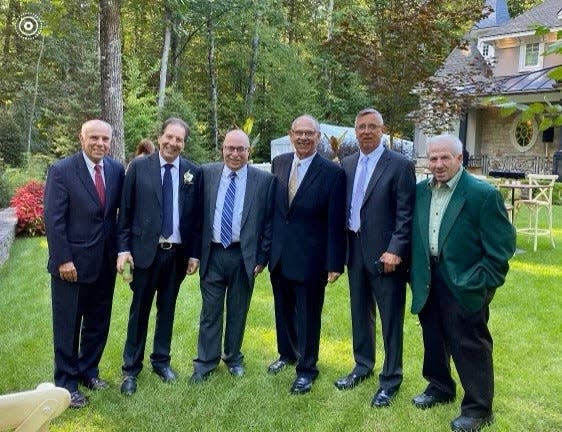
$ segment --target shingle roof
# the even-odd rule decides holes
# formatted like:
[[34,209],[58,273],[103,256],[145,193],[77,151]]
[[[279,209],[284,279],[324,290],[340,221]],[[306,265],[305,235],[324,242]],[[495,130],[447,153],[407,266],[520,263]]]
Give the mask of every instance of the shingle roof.
[[540,24],[550,28],[557,28],[562,27],[562,20],[558,18],[559,14],[562,9],[562,0],[545,0],[543,3],[533,8],[514,18],[502,26],[497,28],[493,28],[481,35],[486,37],[495,36],[501,36],[523,32],[532,31],[531,26],[535,24]]
[[475,26],[476,28],[481,29],[500,26],[509,21],[511,17],[510,17],[506,0],[487,0],[486,4],[492,8],[493,12],[487,17],[479,22]]
[[440,69],[436,72],[435,76],[439,78],[446,78],[452,86],[462,86],[466,85],[468,80],[474,83],[479,83],[492,82],[492,73],[490,68],[477,48],[475,43],[471,43],[465,48],[455,48],[449,55]]

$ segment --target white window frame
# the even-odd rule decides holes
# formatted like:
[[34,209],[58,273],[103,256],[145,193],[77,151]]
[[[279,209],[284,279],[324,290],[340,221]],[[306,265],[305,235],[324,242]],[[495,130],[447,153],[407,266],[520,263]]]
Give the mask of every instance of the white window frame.
[[531,134],[529,138],[529,142],[524,146],[520,145],[517,139],[517,128],[522,118],[520,114],[513,119],[510,129],[510,140],[513,147],[520,153],[524,153],[530,150],[537,143],[538,135],[539,130],[537,122],[534,118],[529,120],[530,124],[530,128],[532,129]]
[[[543,63],[544,43],[542,42],[535,41],[533,42],[523,43],[520,45],[519,64],[519,71],[525,71],[541,69],[543,67]],[[533,65],[525,65],[526,56],[528,47],[532,45],[538,45],[538,52],[537,63]]]

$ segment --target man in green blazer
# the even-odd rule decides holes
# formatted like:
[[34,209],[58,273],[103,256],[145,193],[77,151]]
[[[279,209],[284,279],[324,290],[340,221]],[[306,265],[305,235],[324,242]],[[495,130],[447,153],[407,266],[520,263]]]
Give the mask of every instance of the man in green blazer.
[[438,404],[452,402],[455,397],[455,384],[450,373],[450,358],[452,357],[465,393],[461,406],[461,415],[451,422],[452,431],[475,431],[492,422],[493,379],[492,338],[488,329],[489,305],[497,288],[503,284],[509,267],[508,262],[515,252],[515,231],[508,218],[501,194],[489,184],[474,177],[462,169],[462,144],[456,136],[440,135],[429,140],[427,153],[432,177],[417,184],[413,226],[410,282],[412,290],[412,313],[418,314],[422,328],[424,348],[423,377],[430,382],[424,392],[412,399],[413,404],[422,410]]

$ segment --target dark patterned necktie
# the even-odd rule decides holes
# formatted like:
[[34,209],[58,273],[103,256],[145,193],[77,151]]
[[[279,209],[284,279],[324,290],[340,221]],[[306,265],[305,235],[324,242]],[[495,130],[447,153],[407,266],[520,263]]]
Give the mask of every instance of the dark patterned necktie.
[[162,198],[163,214],[162,227],[161,234],[163,238],[168,238],[172,235],[173,231],[173,186],[171,172],[172,164],[165,164],[164,166],[165,170],[163,178],[162,189]]
[[236,190],[236,185],[235,180],[237,176],[235,172],[231,172],[229,176],[231,179],[225,195],[225,198],[222,212],[221,223],[221,230],[220,237],[221,243],[225,249],[228,247],[232,241],[232,226],[234,209],[234,205]]

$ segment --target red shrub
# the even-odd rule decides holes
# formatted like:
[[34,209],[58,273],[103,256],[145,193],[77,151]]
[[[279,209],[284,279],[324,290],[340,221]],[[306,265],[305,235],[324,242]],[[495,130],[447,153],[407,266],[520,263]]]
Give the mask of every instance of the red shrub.
[[16,232],[32,236],[45,235],[45,227],[43,217],[43,205],[44,187],[43,183],[36,181],[30,181],[29,183],[17,189],[10,202],[11,207],[15,207],[18,220]]

